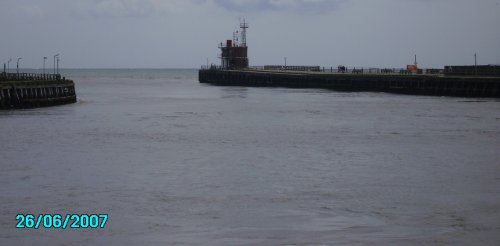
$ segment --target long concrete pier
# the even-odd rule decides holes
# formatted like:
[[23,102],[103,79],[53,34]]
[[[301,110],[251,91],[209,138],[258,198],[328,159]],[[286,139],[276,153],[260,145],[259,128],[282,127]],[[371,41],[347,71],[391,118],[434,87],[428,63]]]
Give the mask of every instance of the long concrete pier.
[[343,91],[371,91],[421,95],[450,96],[469,97],[491,97],[500,98],[500,77],[481,77],[430,75],[374,74],[348,74],[316,72],[281,71],[261,70],[232,70],[210,69],[203,69],[199,71],[199,81],[202,83],[210,83],[218,85],[239,86],[267,86],[301,88],[322,88]]
[[74,82],[63,77],[58,74],[31,74],[23,73],[19,74],[7,73],[0,73],[0,109],[5,109],[28,108],[50,106],[72,103],[76,102],[76,96]]

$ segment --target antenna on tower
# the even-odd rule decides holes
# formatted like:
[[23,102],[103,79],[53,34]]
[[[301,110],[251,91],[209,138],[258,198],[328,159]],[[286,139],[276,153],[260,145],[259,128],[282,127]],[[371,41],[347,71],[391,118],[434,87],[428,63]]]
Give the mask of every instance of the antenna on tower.
[[246,29],[249,28],[248,23],[247,24],[244,18],[243,21],[244,22],[240,22],[241,34],[241,43],[242,47],[246,47],[247,46],[246,43]]
[[238,46],[238,31],[234,31],[236,32],[233,32],[233,44],[234,46]]

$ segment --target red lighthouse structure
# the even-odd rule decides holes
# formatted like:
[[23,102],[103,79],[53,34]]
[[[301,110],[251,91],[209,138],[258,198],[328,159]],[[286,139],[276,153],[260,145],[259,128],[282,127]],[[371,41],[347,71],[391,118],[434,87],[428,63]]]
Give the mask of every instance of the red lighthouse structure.
[[247,24],[244,19],[240,24],[240,32],[236,31],[233,35],[233,40],[227,40],[225,46],[222,42],[219,47],[221,50],[221,65],[223,69],[241,69],[248,68],[249,64],[248,55],[248,48],[246,42],[246,30],[248,27],[248,22]]

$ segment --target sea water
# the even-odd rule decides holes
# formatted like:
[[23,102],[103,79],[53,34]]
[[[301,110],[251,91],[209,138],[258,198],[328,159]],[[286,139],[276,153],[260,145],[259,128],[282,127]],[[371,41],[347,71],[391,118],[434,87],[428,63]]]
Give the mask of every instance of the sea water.
[[[500,241],[500,102],[494,99],[416,96],[366,92],[347,93],[320,89],[221,87],[198,83],[196,69],[115,69],[61,70],[62,75],[75,81],[78,103],[62,106],[0,112],[0,245],[414,245],[430,244],[445,245],[498,245]],[[16,214],[109,214],[105,228],[69,229],[16,229]]]

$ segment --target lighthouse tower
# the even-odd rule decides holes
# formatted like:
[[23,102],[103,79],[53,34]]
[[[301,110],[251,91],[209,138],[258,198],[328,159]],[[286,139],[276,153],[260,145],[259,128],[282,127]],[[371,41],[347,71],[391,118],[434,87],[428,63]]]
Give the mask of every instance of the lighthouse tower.
[[249,29],[248,23],[246,23],[244,19],[240,24],[240,32],[236,31],[233,35],[233,40],[227,40],[225,45],[222,43],[218,46],[221,50],[221,65],[223,69],[243,69],[248,68],[249,64],[248,55],[248,49],[246,41],[246,29]]

